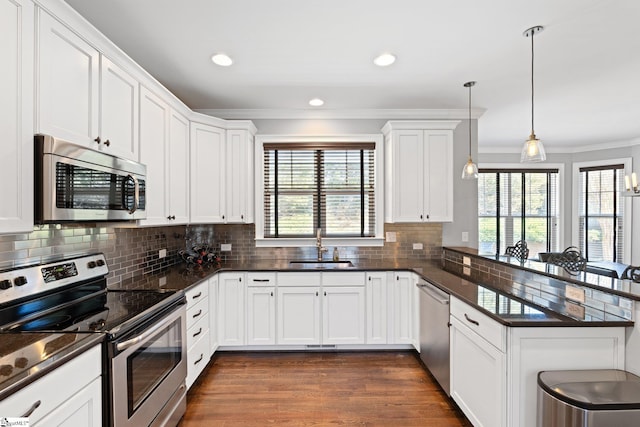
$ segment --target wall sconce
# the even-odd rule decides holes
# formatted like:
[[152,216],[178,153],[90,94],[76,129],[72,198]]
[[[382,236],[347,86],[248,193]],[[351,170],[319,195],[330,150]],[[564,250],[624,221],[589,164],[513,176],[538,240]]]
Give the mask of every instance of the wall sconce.
[[634,171],[630,176],[625,174],[625,187],[626,191],[621,195],[626,196],[640,196],[640,189],[638,185],[638,180],[637,175]]

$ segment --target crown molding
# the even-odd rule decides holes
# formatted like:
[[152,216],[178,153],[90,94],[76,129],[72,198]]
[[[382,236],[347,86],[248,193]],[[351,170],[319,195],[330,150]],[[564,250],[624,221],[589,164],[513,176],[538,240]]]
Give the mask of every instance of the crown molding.
[[[395,120],[401,119],[412,120],[455,119],[468,119],[469,115],[468,109],[312,109],[194,109],[200,113],[226,119],[243,119],[247,120],[266,119],[372,119]],[[470,111],[472,119],[479,119],[486,110],[477,108]]]

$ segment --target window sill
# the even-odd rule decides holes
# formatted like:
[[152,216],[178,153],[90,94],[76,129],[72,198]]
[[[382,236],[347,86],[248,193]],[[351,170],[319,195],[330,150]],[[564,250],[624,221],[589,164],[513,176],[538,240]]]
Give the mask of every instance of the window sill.
[[[322,238],[322,243],[324,247],[345,247],[349,246],[362,247],[380,247],[384,245],[384,238],[380,237],[356,238],[336,238],[328,237],[326,238]],[[316,238],[256,238],[256,247],[316,247]]]

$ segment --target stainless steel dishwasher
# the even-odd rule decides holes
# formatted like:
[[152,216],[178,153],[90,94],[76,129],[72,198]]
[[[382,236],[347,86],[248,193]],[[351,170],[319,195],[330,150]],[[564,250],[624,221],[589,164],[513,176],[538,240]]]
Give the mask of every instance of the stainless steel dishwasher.
[[420,357],[424,364],[435,378],[446,393],[450,396],[449,328],[449,304],[450,296],[430,283],[421,280],[416,284],[419,288],[420,334]]

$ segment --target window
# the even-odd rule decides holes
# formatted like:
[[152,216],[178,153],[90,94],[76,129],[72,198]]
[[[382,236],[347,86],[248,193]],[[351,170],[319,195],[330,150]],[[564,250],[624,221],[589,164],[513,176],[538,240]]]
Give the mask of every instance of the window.
[[558,169],[534,169],[530,170],[514,169],[480,169],[478,182],[479,248],[481,253],[503,254],[507,246],[511,246],[520,240],[526,240],[531,254],[558,250],[558,233],[559,214],[558,206],[559,176]]
[[624,198],[619,195],[624,189],[624,164],[584,167],[579,167],[579,179],[578,210],[579,214],[578,225],[579,247],[584,257],[591,261],[604,261],[623,262],[624,252]]
[[317,229],[322,229],[322,235],[328,237],[376,237],[375,143],[334,143],[330,144],[286,143],[263,143],[264,189],[264,238],[289,238],[314,237]]

